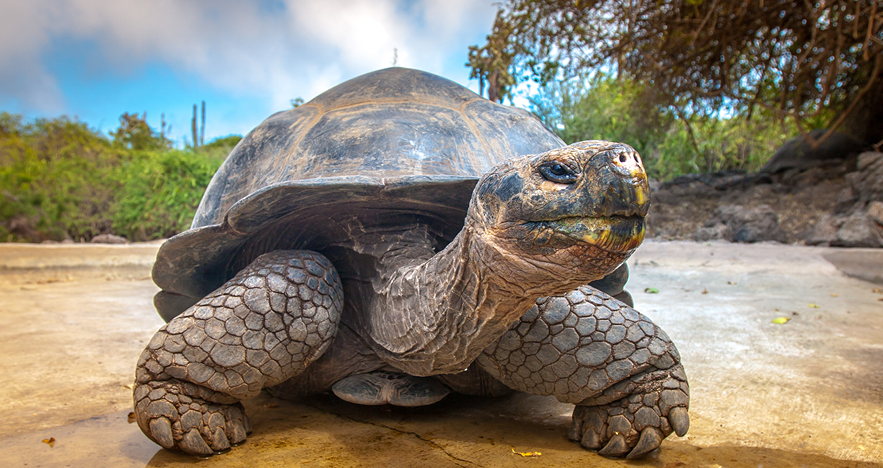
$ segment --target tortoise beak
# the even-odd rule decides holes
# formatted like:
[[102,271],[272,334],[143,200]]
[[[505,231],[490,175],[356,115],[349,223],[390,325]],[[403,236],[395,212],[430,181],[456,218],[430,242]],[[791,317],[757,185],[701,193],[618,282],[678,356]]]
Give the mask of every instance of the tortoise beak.
[[642,243],[645,233],[644,216],[638,216],[622,217],[618,216],[610,217],[577,217],[567,218],[547,223],[551,228],[559,233],[607,251],[619,253],[634,250]]
[[556,232],[608,251],[618,253],[632,251],[640,245],[645,235],[645,219],[650,207],[649,184],[640,156],[628,146],[614,144],[592,156],[585,168],[585,176],[579,188],[582,193],[583,207],[576,207],[579,215],[571,215],[546,223]]

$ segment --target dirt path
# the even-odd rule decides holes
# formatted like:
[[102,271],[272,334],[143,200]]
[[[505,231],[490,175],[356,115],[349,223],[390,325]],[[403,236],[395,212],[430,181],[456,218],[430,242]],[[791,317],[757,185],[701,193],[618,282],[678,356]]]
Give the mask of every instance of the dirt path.
[[[81,246],[49,251],[38,246],[24,253],[13,246],[0,246],[0,315],[0,371],[8,384],[0,396],[4,417],[0,423],[0,457],[3,466],[188,466],[196,463],[211,467],[270,466],[629,466],[627,462],[604,459],[565,440],[571,406],[546,398],[518,394],[501,400],[452,396],[435,405],[416,409],[354,406],[325,395],[293,403],[262,397],[247,403],[256,430],[246,443],[229,453],[204,461],[161,450],[127,421],[131,395],[130,385],[137,355],[162,322],[152,309],[151,297],[157,288],[146,278],[155,247],[140,245],[88,252]],[[692,386],[691,429],[685,438],[670,437],[640,465],[658,467],[883,467],[883,347],[883,303],[875,285],[844,276],[822,257],[833,249],[798,246],[649,241],[631,259],[632,279],[629,284],[638,308],[663,327],[679,347]],[[80,258],[91,267],[69,263],[63,268],[33,259]],[[782,326],[771,322],[778,316],[792,319]],[[538,457],[526,458],[514,452],[541,452]],[[12,272],[9,265],[15,262],[22,269]],[[41,440],[55,438],[52,447]]]

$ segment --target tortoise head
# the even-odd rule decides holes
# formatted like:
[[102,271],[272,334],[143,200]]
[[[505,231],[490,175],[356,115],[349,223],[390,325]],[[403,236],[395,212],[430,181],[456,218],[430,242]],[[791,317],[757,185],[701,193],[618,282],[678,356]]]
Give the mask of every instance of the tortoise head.
[[585,141],[537,155],[531,155],[505,162],[484,175],[476,187],[469,207],[468,222],[482,239],[507,254],[508,258],[519,259],[556,275],[570,275],[580,284],[602,277],[620,265],[642,242],[644,235],[644,220],[650,206],[648,181],[639,154],[628,145],[603,141]]

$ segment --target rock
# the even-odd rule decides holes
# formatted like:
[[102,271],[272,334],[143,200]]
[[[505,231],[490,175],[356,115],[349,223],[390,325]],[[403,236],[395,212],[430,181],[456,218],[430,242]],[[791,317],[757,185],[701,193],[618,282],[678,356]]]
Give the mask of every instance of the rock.
[[850,183],[858,194],[858,204],[866,205],[873,201],[883,201],[883,153],[877,152],[867,152],[859,155],[857,166],[857,175]]
[[837,240],[831,245],[846,247],[883,247],[883,231],[875,226],[876,223],[863,213],[857,213],[848,217],[837,232]]
[[875,152],[866,152],[859,155],[856,166],[857,170],[844,176],[849,185],[839,193],[833,214],[824,216],[814,227],[805,242],[810,245],[827,245],[849,247],[883,247],[883,153]]
[[866,215],[874,221],[881,226],[883,226],[883,201],[873,201],[868,204]]
[[[869,147],[866,143],[854,137],[840,133],[835,133],[813,149],[802,135],[790,140],[777,150],[760,172],[771,174],[778,174],[790,171],[797,173],[818,167],[835,167],[842,164],[846,168],[855,167],[856,156],[862,151]],[[817,140],[827,131],[824,129],[815,129],[808,134]]]
[[128,240],[123,237],[112,234],[101,234],[92,238],[90,242],[92,243],[115,244],[127,244]]
[[693,235],[694,240],[702,242],[713,240],[726,240],[731,241],[733,234],[731,229],[726,225],[722,223],[717,223],[712,226],[699,228]]
[[840,217],[829,214],[822,217],[815,225],[807,237],[805,241],[807,245],[830,245],[837,240],[837,233],[844,220]]
[[725,205],[716,209],[713,218],[706,222],[704,227],[699,229],[694,235],[695,239],[700,240],[723,239],[736,242],[751,243],[765,241],[787,242],[787,236],[783,229],[779,226],[778,217],[774,210],[768,205],[759,205],[755,207],[747,207],[739,205]]
[[[858,200],[858,196],[854,189],[850,186],[848,186],[841,190],[838,194],[834,209],[834,213],[846,213]],[[847,181],[849,180],[847,176]]]

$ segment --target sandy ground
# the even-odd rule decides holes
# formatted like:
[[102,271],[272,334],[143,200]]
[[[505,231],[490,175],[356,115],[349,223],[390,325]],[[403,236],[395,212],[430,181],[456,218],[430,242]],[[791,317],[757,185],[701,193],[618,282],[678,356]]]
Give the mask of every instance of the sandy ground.
[[[255,431],[245,444],[206,461],[161,450],[128,421],[134,364],[142,348],[162,322],[151,306],[156,288],[149,279],[149,268],[158,244],[119,246],[64,245],[46,246],[0,244],[0,370],[6,389],[0,393],[0,465],[11,467],[112,466],[203,467],[276,466],[497,466],[808,467],[883,467],[883,298],[878,285],[845,276],[825,259],[837,250],[799,246],[649,241],[631,258],[632,278],[629,285],[639,309],[663,327],[679,347],[691,384],[691,430],[685,438],[671,437],[646,459],[636,462],[605,459],[570,442],[565,437],[572,407],[550,398],[519,395],[498,399],[452,396],[433,406],[413,409],[355,406],[326,395],[291,403],[264,396],[246,403]],[[883,252],[854,250],[868,267],[883,270]],[[780,316],[792,319],[783,325],[771,323]],[[515,452],[540,452],[539,456],[523,457]]]

